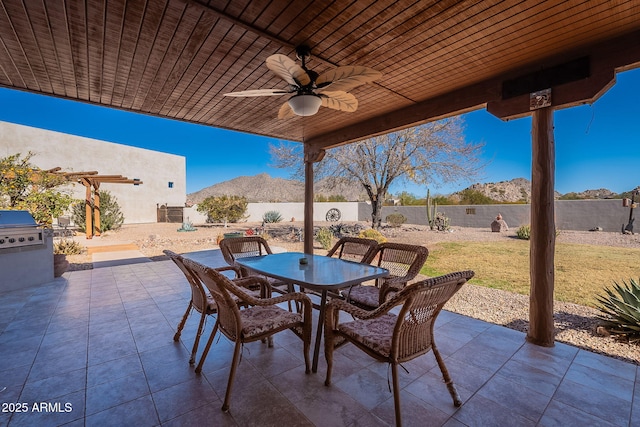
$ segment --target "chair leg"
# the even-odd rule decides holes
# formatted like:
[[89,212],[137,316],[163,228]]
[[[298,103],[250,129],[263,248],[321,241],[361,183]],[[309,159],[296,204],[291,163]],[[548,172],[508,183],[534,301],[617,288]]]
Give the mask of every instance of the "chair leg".
[[454,403],[454,406],[458,407],[462,405],[461,399],[450,376],[443,359],[440,354],[434,341],[432,341],[432,351],[433,351],[440,369],[442,373],[443,377]]
[[330,326],[325,323],[325,358],[327,365],[326,375],[325,382],[325,386],[331,386],[331,380],[333,360],[333,349],[334,351],[333,341],[332,337],[329,337],[330,332],[328,332]]
[[397,363],[391,363],[392,372],[393,388],[393,392],[395,413],[396,427],[402,427],[401,415],[400,392]]
[[196,373],[200,373],[202,369],[203,364],[207,356],[212,343],[215,336],[217,332],[218,326],[218,320],[216,319],[214,326],[206,345],[198,365],[195,370]]
[[230,372],[226,391],[225,395],[225,399],[222,408],[222,410],[226,412],[229,410],[229,406],[230,397],[232,389],[233,382],[239,361],[240,352],[242,343],[236,340],[233,358]]
[[206,316],[207,316],[206,312],[202,312],[204,313],[201,313],[201,317],[195,338],[189,362],[189,364],[194,364],[195,362],[195,358],[197,350],[199,343],[200,337],[202,334],[204,326]]
[[189,315],[190,311],[192,307],[192,301],[190,300],[189,304],[177,328],[177,330],[174,336],[173,340],[177,342],[180,338],[181,334],[181,332],[184,326]]

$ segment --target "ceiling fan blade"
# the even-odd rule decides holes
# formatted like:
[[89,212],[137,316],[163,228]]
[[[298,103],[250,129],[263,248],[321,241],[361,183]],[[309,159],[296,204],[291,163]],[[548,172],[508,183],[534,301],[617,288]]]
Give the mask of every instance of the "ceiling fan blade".
[[328,91],[321,94],[322,106],[341,111],[350,112],[355,112],[358,106],[358,102],[354,95],[343,91]]
[[278,114],[278,119],[284,119],[294,117],[295,115],[287,100],[280,108]]
[[347,91],[356,87],[373,81],[381,77],[382,73],[371,68],[360,66],[346,66],[336,68],[323,73],[316,79],[316,85],[320,92],[329,91]]
[[249,97],[270,96],[277,96],[290,93],[292,92],[280,89],[257,89],[255,90],[249,90],[237,92],[227,93],[223,96],[238,97]]
[[268,68],[291,85],[298,86],[305,86],[311,83],[310,77],[304,69],[289,58],[286,55],[276,54],[268,57],[265,62]]

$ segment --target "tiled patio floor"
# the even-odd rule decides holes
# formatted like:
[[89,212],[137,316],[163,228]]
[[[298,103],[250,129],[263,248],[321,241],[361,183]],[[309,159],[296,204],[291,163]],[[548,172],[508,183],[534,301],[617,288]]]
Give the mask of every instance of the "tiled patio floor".
[[[378,363],[348,345],[336,352],[332,387],[324,387],[325,365],[322,353],[318,373],[305,375],[300,340],[288,331],[275,336],[273,349],[259,342],[245,346],[228,413],[220,411],[233,349],[224,337],[214,344],[200,376],[187,364],[197,319],[193,315],[178,343],[171,340],[190,293],[181,272],[169,261],[158,261],[71,272],[45,286],[0,294],[0,426],[83,426],[167,426],[190,425],[235,426],[381,426],[393,424],[393,399],[389,389],[390,373],[386,365]],[[444,311],[437,324],[436,339],[464,403],[459,409],[453,406],[432,353],[408,363],[401,372],[403,421],[405,426],[587,426],[640,426],[640,370],[637,366],[561,344],[549,349],[526,344],[523,333]],[[17,403],[27,403],[26,412],[15,412]],[[208,322],[205,338],[214,323]]]

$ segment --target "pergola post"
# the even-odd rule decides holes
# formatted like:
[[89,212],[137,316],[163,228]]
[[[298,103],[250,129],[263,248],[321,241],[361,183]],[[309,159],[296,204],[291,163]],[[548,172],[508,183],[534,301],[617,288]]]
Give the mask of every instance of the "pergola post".
[[85,195],[85,230],[87,239],[92,239],[93,235],[92,209],[91,183],[88,180],[84,179],[82,180],[83,186],[84,184],[86,188]]
[[304,253],[313,254],[313,234],[314,230],[313,225],[313,218],[314,188],[313,190],[314,180],[313,163],[321,161],[325,154],[324,149],[316,149],[305,143],[304,150],[305,176],[304,220]]
[[100,186],[99,182],[93,182],[94,190],[94,206],[93,210],[94,214],[94,227],[96,236],[101,236],[100,208],[100,204],[99,187]]
[[553,315],[555,233],[554,187],[555,155],[553,121],[553,110],[550,106],[533,111],[532,119],[532,172],[531,195],[531,227],[530,250],[530,301],[528,341],[541,346],[550,347],[554,345],[554,322]]

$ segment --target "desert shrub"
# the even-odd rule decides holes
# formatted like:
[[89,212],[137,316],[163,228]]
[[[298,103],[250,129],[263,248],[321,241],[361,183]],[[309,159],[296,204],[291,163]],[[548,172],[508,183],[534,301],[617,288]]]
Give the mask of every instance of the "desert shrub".
[[530,229],[530,225],[522,225],[517,229],[516,234],[516,235],[519,239],[528,240],[530,239],[531,230]]
[[360,238],[367,238],[376,240],[379,243],[383,243],[387,241],[387,239],[378,231],[374,229],[367,229],[360,232],[359,235]]
[[20,153],[0,158],[0,208],[14,210],[27,210],[34,218],[36,222],[50,227],[54,217],[58,217],[64,213],[73,202],[73,198],[65,191],[58,189],[66,183],[65,178],[61,175],[42,170],[29,162],[34,153],[30,152],[23,157]]
[[206,214],[208,223],[224,222],[225,223],[230,222],[235,223],[245,219],[245,214],[248,204],[246,197],[236,196],[225,196],[212,197],[208,197],[198,204],[197,211]]
[[[531,230],[530,225],[526,224],[528,225],[523,225],[519,227],[516,233],[517,238],[524,240],[530,240],[531,234]],[[555,236],[557,237],[561,234],[561,230],[556,229],[555,232]]]
[[385,221],[390,225],[394,227],[399,227],[406,222],[407,218],[403,215],[400,213],[394,213],[386,216]]
[[281,222],[283,218],[282,218],[281,214],[277,211],[268,211],[264,213],[262,218],[264,223],[276,223]]
[[64,239],[60,241],[55,243],[54,244],[54,254],[75,255],[81,254],[84,248],[77,242],[71,239]]
[[[99,191],[98,193],[100,201],[99,212],[100,210],[100,218],[101,232],[105,232],[111,230],[116,230],[120,228],[125,220],[116,198],[108,191]],[[73,205],[71,216],[74,223],[82,232],[86,232],[86,201],[83,200]],[[93,205],[92,207],[92,222],[93,220]]]
[[316,235],[316,239],[321,245],[323,249],[327,250],[332,247],[332,243],[334,236],[329,228],[322,228],[317,231]]
[[437,212],[435,217],[434,220],[434,228],[439,231],[445,231],[449,230],[450,226],[450,218],[446,217],[443,213],[439,212]]
[[636,281],[633,277],[628,283],[623,280],[621,285],[614,281],[613,289],[605,288],[606,295],[597,296],[596,298],[599,303],[598,309],[604,314],[598,317],[612,334],[627,338],[631,343],[640,342],[640,280]]

